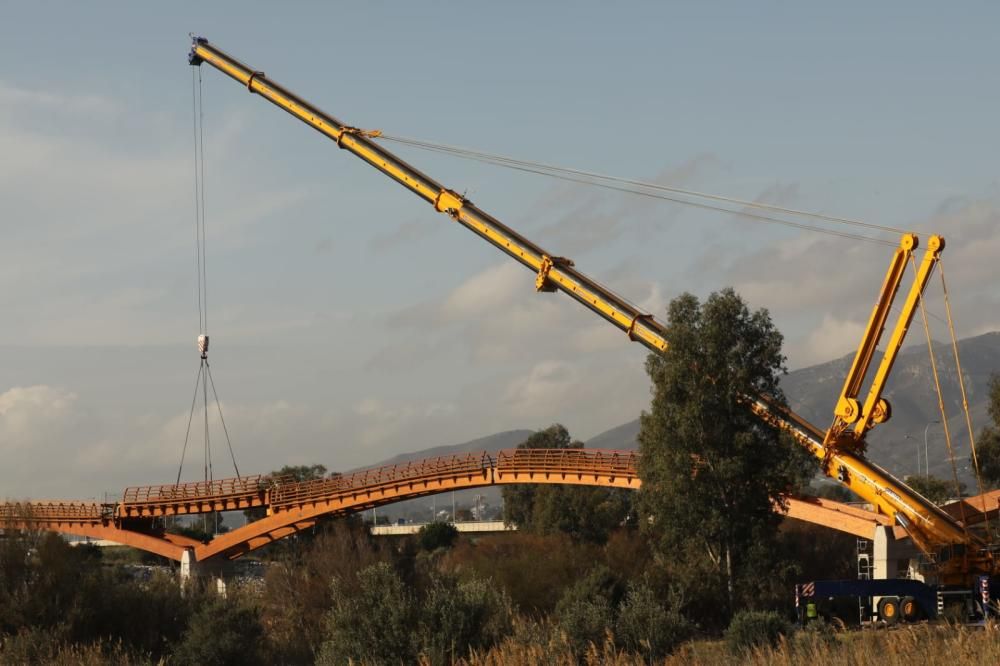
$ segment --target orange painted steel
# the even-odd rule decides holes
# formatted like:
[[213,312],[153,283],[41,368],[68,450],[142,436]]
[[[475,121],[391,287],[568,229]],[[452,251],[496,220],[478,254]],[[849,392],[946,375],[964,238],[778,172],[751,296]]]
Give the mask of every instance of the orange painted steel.
[[[179,560],[185,549],[190,549],[196,562],[221,557],[231,559],[311,527],[323,516],[344,515],[399,501],[454,490],[504,484],[563,484],[601,486],[637,490],[641,485],[637,470],[638,454],[634,451],[586,449],[517,449],[488,453],[468,453],[385,466],[301,483],[286,477],[257,476],[200,483],[129,487],[118,504],[44,502],[0,504],[0,527],[42,529],[106,539]],[[266,506],[267,516],[203,543],[152,529],[155,519],[165,516],[239,509]],[[877,525],[886,524],[888,517],[831,501],[788,498],[789,516],[871,538]]]
[[238,510],[263,506],[266,502],[266,490],[274,484],[291,482],[291,478],[284,478],[255,475],[244,477],[178,484],[130,487],[125,490],[116,512],[118,518],[152,517]]
[[515,449],[498,452],[494,471],[494,484],[524,483],[541,483],[593,485],[638,489],[641,484],[637,472],[637,453],[633,451],[624,451],[589,449]]
[[112,511],[108,506],[95,503],[60,501],[38,501],[34,502],[8,502],[0,505],[0,524],[5,524],[12,521],[36,524],[60,523],[65,522],[86,524],[99,523],[110,516]]
[[787,508],[786,517],[828,527],[832,529],[870,540],[874,539],[875,531],[878,526],[892,527],[892,519],[884,515],[831,500],[809,497],[788,497],[786,501]]

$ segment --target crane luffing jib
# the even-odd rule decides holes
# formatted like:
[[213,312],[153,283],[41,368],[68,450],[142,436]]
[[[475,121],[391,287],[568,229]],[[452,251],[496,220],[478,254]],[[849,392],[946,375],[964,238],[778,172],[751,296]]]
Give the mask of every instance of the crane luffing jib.
[[[654,352],[664,352],[669,347],[665,325],[575,269],[572,261],[547,252],[458,194],[429,177],[373,141],[381,133],[358,129],[336,119],[266,77],[264,73],[244,65],[199,37],[194,39],[188,62],[194,66],[207,63],[333,140],[339,148],[351,152],[536,273],[536,290],[564,292]],[[834,438],[784,407],[776,406],[764,396],[743,398],[748,407],[765,422],[788,433],[820,460],[823,470],[904,526],[923,550],[932,554],[944,547],[973,541],[962,526],[926,499],[863,457],[863,432],[880,419],[873,407],[885,407],[875,387],[864,406],[872,412],[850,443],[840,437]],[[855,364],[860,372],[845,388],[845,403],[852,406],[882,330],[872,344],[869,339]],[[901,245],[911,245],[893,262],[889,301],[894,296],[916,238],[906,235]],[[880,310],[872,318],[881,328],[888,313],[888,304],[884,313]],[[848,415],[841,419],[853,424],[864,416],[864,411],[859,407],[856,416]],[[891,359],[879,369],[882,386],[892,364]]]

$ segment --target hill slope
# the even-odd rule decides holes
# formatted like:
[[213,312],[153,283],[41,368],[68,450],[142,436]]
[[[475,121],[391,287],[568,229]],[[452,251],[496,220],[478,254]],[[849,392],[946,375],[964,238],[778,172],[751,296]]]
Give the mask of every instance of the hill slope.
[[[902,350],[895,364],[883,395],[890,403],[893,412],[890,421],[876,428],[869,438],[869,457],[898,476],[915,472],[918,447],[923,468],[924,429],[928,430],[928,444],[931,474],[947,478],[952,475],[941,425],[933,422],[941,420],[926,345],[915,345]],[[782,379],[782,387],[791,407],[806,419],[825,429],[832,420],[832,409],[854,357],[850,354],[832,361],[792,371]],[[989,376],[1000,371],[1000,331],[960,340],[959,350],[971,414],[976,432],[989,423],[987,409]],[[950,345],[935,343],[933,349],[944,396],[947,418],[960,468],[967,468],[968,437],[962,412],[958,378]],[[605,448],[636,448],[640,422],[636,419],[600,434],[588,441],[587,446]]]
[[[918,450],[923,468],[924,431],[927,427],[931,474],[945,478],[952,477],[946,445],[940,421],[932,373],[926,345],[913,345],[900,352],[884,393],[892,408],[892,419],[876,429],[869,438],[869,458],[901,477],[915,472]],[[782,387],[792,408],[818,426],[826,428],[832,419],[832,409],[853,357],[852,353],[832,361],[792,371],[782,379]],[[989,423],[987,413],[988,383],[991,373],[1000,372],[1000,331],[958,341],[973,422],[976,432]],[[962,479],[974,488],[968,468],[968,442],[956,372],[950,345],[935,343],[933,348],[945,399],[945,407]],[[475,451],[511,448],[524,441],[533,432],[529,430],[511,430],[450,446],[443,446],[401,454],[375,465],[404,463],[411,460]],[[640,420],[635,419],[597,435],[586,442],[587,448],[636,449]],[[499,502],[499,492],[495,487],[456,493],[456,504],[469,506],[477,493],[494,506]],[[399,503],[388,511],[393,517],[416,513],[429,516],[429,499]],[[439,500],[439,506],[451,505],[451,496]],[[645,404],[636,406],[636,411],[646,408]]]

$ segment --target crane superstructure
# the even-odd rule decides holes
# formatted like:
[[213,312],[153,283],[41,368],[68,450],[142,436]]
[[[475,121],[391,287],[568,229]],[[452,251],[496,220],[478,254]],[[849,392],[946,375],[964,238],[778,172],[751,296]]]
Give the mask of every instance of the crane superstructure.
[[[940,236],[931,236],[865,400],[859,400],[863,384],[887,324],[891,307],[919,241],[914,234],[904,234],[894,255],[878,299],[835,408],[833,425],[825,431],[765,396],[740,396],[741,401],[766,423],[787,433],[819,460],[823,473],[837,480],[903,527],[920,549],[934,563],[939,579],[945,584],[967,584],[973,575],[995,573],[994,557],[979,538],[931,502],[864,456],[866,433],[890,417],[890,407],[881,394],[924,289],[945,245]],[[189,56],[191,66],[207,63],[334,141],[339,148],[352,153],[535,273],[537,291],[561,291],[626,333],[627,337],[654,352],[665,352],[669,349],[668,329],[651,314],[646,313],[577,270],[571,260],[548,252],[453,191],[415,168],[374,141],[381,133],[347,125],[210,44],[206,39],[195,36]]]

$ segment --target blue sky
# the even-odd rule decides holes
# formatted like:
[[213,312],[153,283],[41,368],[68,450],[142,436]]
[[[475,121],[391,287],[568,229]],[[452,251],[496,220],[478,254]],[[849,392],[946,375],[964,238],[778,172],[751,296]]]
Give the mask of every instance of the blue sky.
[[[186,64],[189,31],[200,35],[352,125],[530,159],[943,234],[960,336],[1000,329],[995,264],[999,243],[997,10],[993,3],[664,3],[169,3],[40,3],[7,4],[0,27],[0,193],[5,203],[0,261],[0,450],[9,462],[0,472],[0,495],[84,496],[175,476],[197,364],[190,67]],[[346,153],[213,70],[204,67],[209,308],[214,373],[243,470],[262,471],[288,463],[322,462],[334,470],[367,464],[397,452],[462,441],[497,431],[561,422],[583,439],[635,417],[649,403],[642,350],[565,298],[533,293],[533,277]],[[403,149],[405,158],[591,275],[658,313],[682,290],[702,295],[732,284],[756,307],[768,307],[785,336],[791,368],[847,354],[855,345],[888,262],[888,249],[610,193]],[[43,484],[25,480],[49,471]]]

